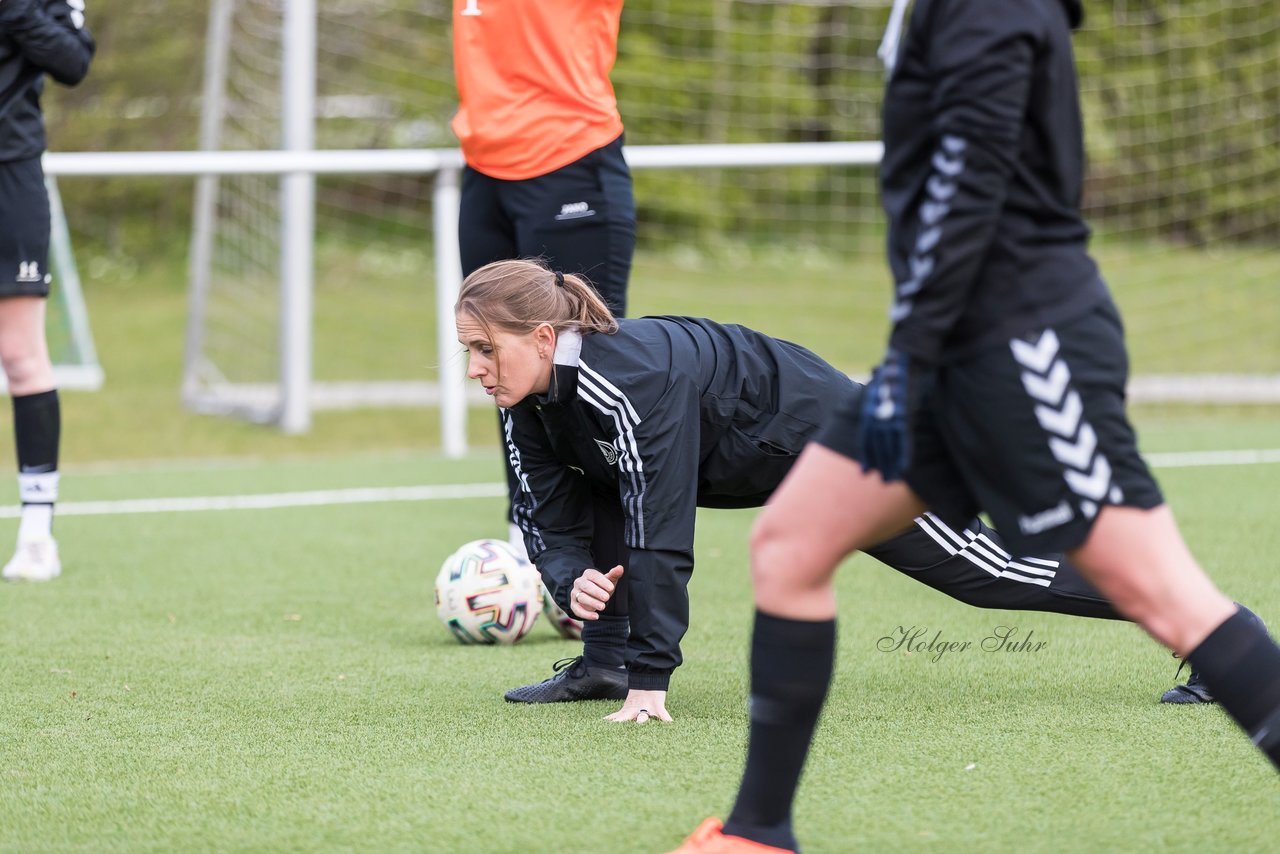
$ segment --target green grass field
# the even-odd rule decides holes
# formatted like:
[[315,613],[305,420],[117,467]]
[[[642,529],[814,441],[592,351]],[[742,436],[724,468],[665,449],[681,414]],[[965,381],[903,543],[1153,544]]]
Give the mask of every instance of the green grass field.
[[[463,461],[440,458],[434,413],[414,410],[319,414],[314,432],[302,437],[180,411],[177,394],[184,302],[180,256],[121,277],[107,264],[85,286],[109,386],[99,394],[65,394],[64,511],[56,524],[66,572],[55,584],[0,586],[0,852],[248,851],[655,852],[673,846],[703,817],[729,808],[745,748],[746,652],[751,612],[745,548],[752,512],[705,511],[700,517],[691,629],[669,703],[676,723],[643,727],[604,724],[610,703],[518,708],[501,702],[503,690],[549,674],[551,663],[578,650],[543,624],[513,649],[459,647],[434,616],[431,586],[441,560],[462,541],[504,533],[498,499],[359,504],[262,510],[73,515],[74,502],[433,484],[498,482],[491,413],[475,409],[471,431],[478,452]],[[796,824],[807,851],[1265,851],[1280,838],[1280,793],[1275,774],[1217,708],[1162,707],[1154,701],[1173,681],[1176,662],[1132,626],[1045,615],[974,611],[861,557],[840,575],[842,617],[837,678],[800,795]],[[738,263],[729,271],[641,257],[632,289],[636,313],[682,312],[740,321],[807,344],[848,370],[865,369],[882,346],[885,287],[849,288],[848,280],[877,272],[795,259]],[[1225,590],[1280,626],[1280,588],[1275,581],[1277,463],[1158,469],[1192,546]],[[367,342],[360,354],[389,372],[430,364],[432,319],[419,290],[405,285],[368,311],[359,296],[320,293],[319,321]],[[1280,448],[1277,409],[1198,410],[1172,407],[1137,412],[1145,449],[1156,452]],[[876,639],[916,625],[977,642],[1003,624],[1048,643],[1036,653],[958,653],[941,659],[877,652]],[[0,543],[11,541],[17,522],[0,519]],[[383,329],[388,312],[409,322]]]
[[[577,648],[541,624],[516,648],[459,647],[433,614],[431,583],[442,558],[460,542],[498,532],[499,501],[479,499],[242,511],[64,516],[58,524],[66,572],[55,584],[4,586],[0,668],[0,849],[8,851],[658,851],[675,844],[702,816],[729,808],[744,748],[746,648],[750,615],[745,546],[751,511],[702,513],[686,657],[668,704],[677,722],[643,727],[603,723],[609,703],[516,708],[501,701],[502,690],[543,675]],[[838,673],[796,816],[806,850],[1264,850],[1280,836],[1276,776],[1218,709],[1158,706],[1155,697],[1172,682],[1176,662],[1131,626],[1055,616],[969,609],[861,557],[841,573],[842,616]],[[408,453],[322,460],[107,467],[67,475],[69,501],[255,493],[347,487],[497,482],[499,471],[491,453],[460,461]],[[1280,609],[1272,559],[1280,544],[1273,518],[1276,465],[1165,469],[1160,474],[1194,546],[1225,589],[1274,620]],[[926,626],[952,639],[976,641],[1009,624],[1048,644],[1037,653],[962,652],[941,658],[876,651],[876,640],[903,626]],[[1248,429],[1219,431],[1218,447],[1254,447]]]

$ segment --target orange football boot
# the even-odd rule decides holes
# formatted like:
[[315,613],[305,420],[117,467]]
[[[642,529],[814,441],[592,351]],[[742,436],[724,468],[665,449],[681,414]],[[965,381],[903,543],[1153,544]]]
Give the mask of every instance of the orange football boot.
[[682,845],[669,854],[795,854],[791,850],[770,846],[741,837],[722,834],[723,825],[718,819],[711,817],[704,820]]

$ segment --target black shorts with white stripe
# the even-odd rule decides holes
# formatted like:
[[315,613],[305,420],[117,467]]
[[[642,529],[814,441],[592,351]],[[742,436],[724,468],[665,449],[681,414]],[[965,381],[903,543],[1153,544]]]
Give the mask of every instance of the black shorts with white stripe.
[[916,519],[913,529],[866,551],[869,555],[916,580],[973,607],[1050,612],[1108,619],[1123,619],[1099,592],[1082,577],[1077,569],[1060,553],[1022,558],[1011,554],[997,532],[976,518],[957,531],[930,512]]
[[[1065,552],[1083,544],[1100,507],[1109,504],[1149,509],[1163,503],[1160,490],[1137,450],[1135,434],[1123,406],[1129,365],[1119,316],[1110,300],[1073,319],[1019,338],[960,362],[945,364],[922,378],[922,402],[911,433],[912,459],[904,479],[938,517],[956,529],[981,512],[987,513],[1015,554]],[[854,440],[860,415],[856,401],[842,404],[817,441],[837,452],[857,460]]]

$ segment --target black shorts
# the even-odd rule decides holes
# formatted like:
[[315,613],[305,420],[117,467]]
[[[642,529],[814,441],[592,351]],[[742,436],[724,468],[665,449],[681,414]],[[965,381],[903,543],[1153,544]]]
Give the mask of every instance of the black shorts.
[[[905,480],[939,518],[958,528],[984,510],[1014,552],[1024,554],[1067,551],[1084,543],[1101,505],[1120,505],[1148,509],[1164,503],[1159,488],[1137,449],[1136,435],[1124,412],[1128,362],[1121,320],[1109,299],[1081,316],[1026,335],[961,362],[945,365],[923,378],[923,403],[912,429],[912,458]],[[817,441],[855,460],[854,438],[859,414],[852,405],[843,407]]]
[[51,279],[48,269],[50,230],[50,208],[40,157],[0,163],[0,296],[48,296]]
[[620,138],[561,168],[542,176],[521,180],[497,180],[468,167],[463,172],[459,217],[460,252],[464,276],[493,261],[521,258],[541,258],[555,270],[583,275],[597,290],[617,316],[625,316],[627,287],[636,240],[636,215],[632,179],[622,152],[624,138]]

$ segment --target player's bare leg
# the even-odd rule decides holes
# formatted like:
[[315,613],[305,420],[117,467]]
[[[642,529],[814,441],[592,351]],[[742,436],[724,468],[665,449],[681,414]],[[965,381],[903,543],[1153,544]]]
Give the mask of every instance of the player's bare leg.
[[877,473],[865,473],[857,462],[820,445],[810,443],[757,520],[751,538],[752,575],[757,609],[752,641],[750,727],[747,762],[734,808],[723,828],[706,822],[679,850],[688,852],[793,850],[796,844],[791,828],[791,807],[808,749],[829,685],[834,664],[836,602],[832,582],[836,568],[849,553],[884,540],[908,527],[925,506],[904,483],[886,484]]
[[1121,611],[1174,651],[1189,658],[1212,693],[1261,750],[1280,768],[1280,650],[1256,617],[1240,609],[1214,586],[1186,547],[1169,508],[1163,505],[1148,510],[1126,507],[1103,507],[1085,544],[1068,554],[1081,570]]
[[13,400],[15,442],[18,454],[19,489],[23,506],[16,550],[1,573],[6,580],[47,581],[60,575],[61,565],[56,542],[52,535],[52,517],[58,489],[57,458],[60,434],[60,407],[45,336],[46,299],[38,296],[11,296],[0,298],[0,359]]

